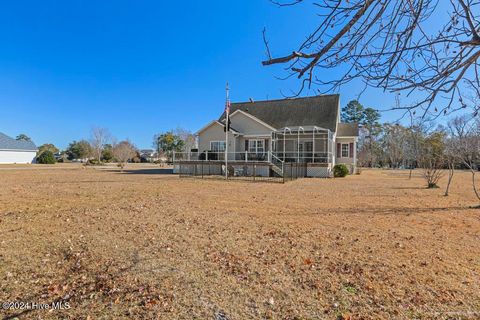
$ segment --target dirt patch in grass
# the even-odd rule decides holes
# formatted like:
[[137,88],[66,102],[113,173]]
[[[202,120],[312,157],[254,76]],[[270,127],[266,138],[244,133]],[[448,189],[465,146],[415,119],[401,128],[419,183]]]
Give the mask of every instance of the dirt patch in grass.
[[[418,171],[410,181],[407,172],[397,171],[363,170],[361,175],[338,179],[306,179],[280,184],[184,179],[133,166],[125,174],[110,168],[86,168],[70,165],[38,170],[34,167],[11,168],[3,165],[0,175],[0,300],[45,303],[58,302],[69,303],[70,309],[48,311],[36,310],[0,310],[3,317],[48,318],[101,318],[222,319],[270,318],[275,319],[337,319],[445,318],[478,319],[480,315],[480,210],[470,208],[476,204],[468,173],[457,172],[449,196],[444,198],[442,189],[426,189]],[[136,170],[145,170],[140,174],[131,174]]]

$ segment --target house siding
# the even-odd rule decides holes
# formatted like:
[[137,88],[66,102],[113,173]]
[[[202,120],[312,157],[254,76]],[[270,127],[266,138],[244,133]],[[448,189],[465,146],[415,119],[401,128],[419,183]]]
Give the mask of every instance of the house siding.
[[[200,152],[202,152],[210,150],[210,141],[225,141],[225,134],[223,126],[217,123],[214,123],[198,134],[198,147]],[[235,143],[234,140],[234,134],[229,132],[229,150],[233,151]]]
[[[355,170],[356,166],[356,139],[352,137],[337,137],[335,141],[335,145],[334,147],[336,155],[335,159],[335,163],[338,164],[345,164],[350,167],[350,170],[352,174]],[[337,146],[338,143],[343,144],[348,144],[349,146],[349,153],[350,157],[346,158],[342,157],[341,154],[341,147],[340,149],[340,153],[338,153]],[[354,154],[350,153],[350,144],[353,143],[353,153]]]
[[36,151],[20,151],[0,150],[0,164],[15,164],[13,163],[22,164],[27,164],[34,163],[35,161],[36,155]]
[[271,135],[272,129],[268,127],[244,114],[240,112],[237,112],[230,117],[231,123],[232,128],[247,135]]

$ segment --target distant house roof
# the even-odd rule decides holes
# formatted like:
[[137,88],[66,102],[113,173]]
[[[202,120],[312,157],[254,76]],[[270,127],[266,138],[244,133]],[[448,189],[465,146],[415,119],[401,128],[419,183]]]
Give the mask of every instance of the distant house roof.
[[18,140],[17,140],[6,135],[0,132],[0,150],[12,150],[33,151],[37,151],[37,147],[36,146],[32,141]]
[[[277,129],[290,126],[316,126],[331,130],[332,132],[336,131],[337,120],[339,115],[339,94],[323,95],[318,96],[289,99],[248,102],[231,104],[231,114],[237,110],[241,110],[248,113],[262,121]],[[224,112],[219,119],[220,122],[225,118]]]
[[337,136],[342,137],[346,137],[359,136],[359,127],[357,123],[339,123],[338,126]]

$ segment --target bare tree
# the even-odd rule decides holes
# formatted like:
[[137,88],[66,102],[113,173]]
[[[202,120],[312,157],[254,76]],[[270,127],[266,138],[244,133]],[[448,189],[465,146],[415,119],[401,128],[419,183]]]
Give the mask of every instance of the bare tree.
[[422,144],[424,137],[424,132],[423,127],[421,122],[416,124],[412,122],[411,126],[408,129],[406,133],[406,137],[405,156],[408,163],[409,171],[409,179],[411,179],[413,170],[418,164],[419,155],[420,151],[420,147]]
[[91,129],[91,136],[90,143],[94,151],[96,159],[97,159],[99,163],[101,160],[102,152],[104,148],[105,144],[106,144],[111,140],[111,136],[107,128],[95,127]]
[[122,172],[127,162],[136,156],[137,154],[135,146],[130,142],[130,141],[126,140],[115,144],[112,150],[114,157],[118,162]]
[[423,175],[427,183],[427,188],[438,188],[438,183],[443,175],[443,169],[445,162],[444,154],[445,154],[445,133],[440,131],[436,131],[426,136],[420,149],[419,159],[419,163],[423,169]]
[[455,145],[455,140],[450,137],[448,137],[445,143],[445,161],[448,168],[448,176],[447,183],[445,191],[444,196],[449,196],[449,192],[451,183],[453,179],[455,171],[455,166],[457,162],[457,156],[455,153],[456,146]]
[[178,136],[180,139],[184,141],[183,149],[185,149],[182,151],[188,152],[197,147],[197,141],[195,135],[190,131],[186,129],[179,127],[174,131],[174,134]]
[[382,145],[387,162],[389,163],[391,168],[399,168],[405,159],[405,150],[406,134],[406,130],[403,126],[396,124],[384,124],[384,132],[382,140]]
[[448,196],[451,184],[453,180],[454,175],[455,171],[455,167],[460,161],[458,151],[459,151],[459,147],[458,143],[463,140],[467,132],[468,119],[466,116],[456,117],[449,121],[446,130],[448,136],[446,140],[445,147],[445,159],[448,169],[448,177],[447,184],[444,196]]
[[[446,114],[467,106],[463,97],[465,90],[471,90],[476,97],[480,97],[480,0],[442,0],[440,5],[438,0],[318,0],[314,4],[321,19],[318,25],[292,53],[272,58],[265,30],[263,34],[267,57],[263,65],[282,64],[287,71],[287,77],[295,76],[301,80],[300,93],[305,86],[318,88],[320,93],[337,90],[343,85],[355,79],[360,79],[366,86],[380,88],[385,91],[409,94],[418,93],[421,98],[410,105],[393,108],[412,110],[421,108],[423,117],[430,113],[434,115]],[[295,5],[303,1],[295,0],[286,2],[271,1],[280,6]],[[323,79],[325,68],[331,74],[341,74],[333,79]],[[440,20],[445,22],[438,28],[433,28]],[[451,9],[446,13],[445,5]],[[478,111],[479,105],[473,106]]]
[[477,119],[470,119],[465,116],[461,117],[458,117],[449,122],[449,129],[450,127],[453,143],[453,152],[457,158],[459,163],[466,167],[471,172],[473,190],[478,200],[480,201],[480,194],[476,185],[476,175],[480,161],[480,121]]

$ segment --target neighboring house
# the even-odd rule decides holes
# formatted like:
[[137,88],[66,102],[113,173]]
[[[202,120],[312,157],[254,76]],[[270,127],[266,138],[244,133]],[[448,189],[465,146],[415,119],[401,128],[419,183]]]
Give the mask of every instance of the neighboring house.
[[[324,95],[312,97],[239,103],[231,103],[230,114],[231,129],[228,135],[228,159],[232,166],[248,161],[252,161],[269,164],[271,170],[265,170],[263,175],[282,174],[278,169],[282,163],[299,163],[306,164],[307,170],[306,176],[313,176],[324,177],[331,176],[332,169],[335,164],[342,163],[347,165],[352,173],[356,170],[356,154],[359,131],[357,124],[340,123],[340,95]],[[177,155],[177,161],[225,161],[226,135],[224,129],[225,113],[218,119],[211,122],[197,132],[198,142],[198,155],[192,154]]]
[[143,150],[139,150],[139,154],[142,161],[143,162],[153,162],[157,160],[158,158],[157,154],[156,153],[153,149],[141,149]]
[[37,148],[32,141],[17,140],[6,135],[0,132],[0,164],[12,164],[16,163],[20,164],[29,163],[34,163],[36,158]]
[[167,162],[167,157],[162,153],[159,154],[158,152],[152,149],[143,149],[139,151],[140,157],[143,163],[144,162],[156,162],[158,161],[163,162]]

